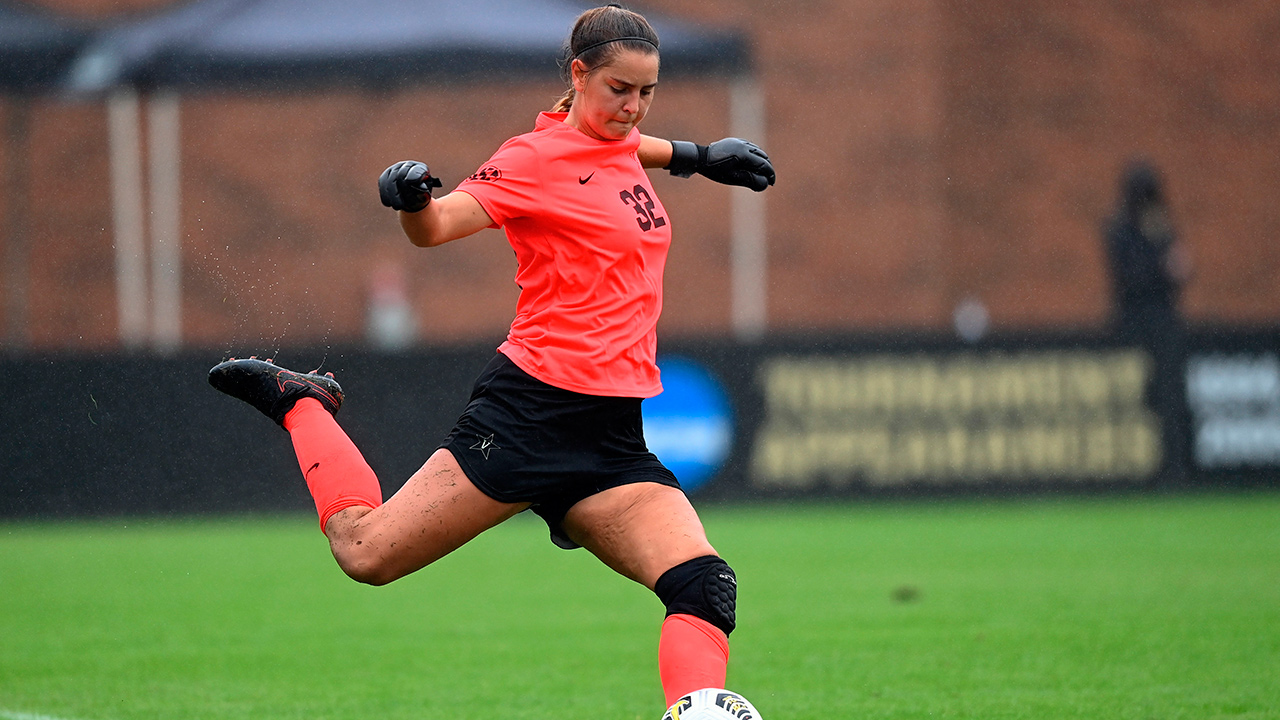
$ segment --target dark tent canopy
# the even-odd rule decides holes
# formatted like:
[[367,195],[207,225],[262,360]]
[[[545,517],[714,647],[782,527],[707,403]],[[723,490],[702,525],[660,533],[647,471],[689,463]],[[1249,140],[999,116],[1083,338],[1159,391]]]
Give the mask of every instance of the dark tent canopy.
[[[493,76],[515,72],[554,74],[559,50],[579,12],[592,5],[564,0],[196,0],[160,14],[120,26],[103,34],[81,57],[72,79],[73,90],[94,91],[124,84],[144,89],[165,88],[181,90],[208,87],[285,89],[342,83],[391,88],[425,82]],[[749,51],[741,35],[650,17],[662,40],[663,75],[741,75],[749,70]]]
[[48,13],[21,5],[0,2],[0,90],[13,93],[29,93],[49,88],[59,82],[68,65],[89,36],[88,31],[65,22]]

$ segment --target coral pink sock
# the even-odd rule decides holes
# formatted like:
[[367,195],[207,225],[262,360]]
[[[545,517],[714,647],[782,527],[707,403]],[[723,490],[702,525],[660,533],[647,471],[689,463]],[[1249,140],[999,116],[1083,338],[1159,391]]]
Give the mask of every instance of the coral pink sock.
[[674,614],[667,617],[662,626],[659,647],[659,671],[668,707],[686,693],[703,688],[725,688],[729,652],[728,640],[723,632],[708,622],[687,614]]
[[285,416],[284,425],[290,434],[300,467],[317,508],[322,532],[330,518],[339,511],[354,506],[379,507],[382,503],[382,491],[376,476],[354,444],[321,403],[313,398],[301,398]]

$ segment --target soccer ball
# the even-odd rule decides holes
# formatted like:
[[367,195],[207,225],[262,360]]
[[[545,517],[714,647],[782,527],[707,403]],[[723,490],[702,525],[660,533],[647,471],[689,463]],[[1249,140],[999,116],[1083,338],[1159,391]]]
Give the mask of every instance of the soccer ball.
[[761,720],[760,715],[753,705],[740,694],[725,689],[707,688],[689,693],[678,699],[666,712],[661,720]]

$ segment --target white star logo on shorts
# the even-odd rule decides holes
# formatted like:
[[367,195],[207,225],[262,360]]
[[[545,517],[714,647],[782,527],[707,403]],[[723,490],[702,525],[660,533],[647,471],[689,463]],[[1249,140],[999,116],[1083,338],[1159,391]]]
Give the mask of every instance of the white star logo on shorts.
[[494,449],[502,449],[494,443],[495,434],[492,434],[487,437],[481,439],[469,448],[473,450],[479,450],[483,455],[486,460],[489,459],[490,452]]

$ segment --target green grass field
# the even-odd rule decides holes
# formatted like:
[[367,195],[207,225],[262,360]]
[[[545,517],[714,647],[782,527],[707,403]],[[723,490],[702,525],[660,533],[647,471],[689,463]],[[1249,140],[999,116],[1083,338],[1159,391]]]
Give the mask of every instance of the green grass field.
[[[826,720],[831,718],[1242,719],[1280,718],[1280,493],[1200,497],[774,506],[706,509],[703,513],[712,541],[737,569],[742,588],[728,684],[754,701],[766,720]],[[0,524],[0,719],[17,720],[237,719],[241,718],[657,720],[663,710],[655,659],[661,605],[650,593],[611,574],[585,552],[554,549],[538,519],[522,515],[427,570],[383,588],[361,587],[341,575],[311,517]]]

